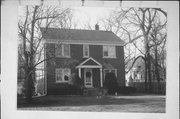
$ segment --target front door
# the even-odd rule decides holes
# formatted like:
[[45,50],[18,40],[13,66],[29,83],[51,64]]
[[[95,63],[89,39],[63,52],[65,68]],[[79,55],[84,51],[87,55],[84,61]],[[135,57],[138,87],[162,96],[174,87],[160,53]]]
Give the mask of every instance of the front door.
[[92,76],[92,69],[85,69],[84,73],[85,81],[85,87],[93,87]]

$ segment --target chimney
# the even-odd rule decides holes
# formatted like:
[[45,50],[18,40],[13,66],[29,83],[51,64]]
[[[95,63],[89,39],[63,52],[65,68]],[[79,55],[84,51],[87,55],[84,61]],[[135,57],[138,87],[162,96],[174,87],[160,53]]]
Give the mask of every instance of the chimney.
[[99,30],[99,25],[97,23],[95,26],[95,30]]

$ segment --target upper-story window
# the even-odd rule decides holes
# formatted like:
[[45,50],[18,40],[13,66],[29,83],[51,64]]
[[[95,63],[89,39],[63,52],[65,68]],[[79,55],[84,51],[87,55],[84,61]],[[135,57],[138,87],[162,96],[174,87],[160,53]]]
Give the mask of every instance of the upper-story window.
[[55,47],[55,56],[58,57],[70,57],[70,45],[68,44],[56,44]]
[[114,46],[103,46],[103,57],[106,58],[116,58],[116,47]]
[[83,45],[83,57],[89,57],[89,45]]

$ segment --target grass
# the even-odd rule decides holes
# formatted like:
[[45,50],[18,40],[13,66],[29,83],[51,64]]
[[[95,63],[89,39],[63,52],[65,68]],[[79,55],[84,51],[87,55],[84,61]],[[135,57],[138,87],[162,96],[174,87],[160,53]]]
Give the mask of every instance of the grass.
[[93,96],[64,96],[53,95],[49,96],[34,98],[32,102],[30,103],[26,103],[25,101],[21,100],[18,104],[18,109],[21,110],[46,110],[73,111],[82,111],[101,112],[132,112],[151,113],[165,113],[165,97],[163,96],[153,95],[149,95],[129,96],[105,96],[99,99],[97,97]]

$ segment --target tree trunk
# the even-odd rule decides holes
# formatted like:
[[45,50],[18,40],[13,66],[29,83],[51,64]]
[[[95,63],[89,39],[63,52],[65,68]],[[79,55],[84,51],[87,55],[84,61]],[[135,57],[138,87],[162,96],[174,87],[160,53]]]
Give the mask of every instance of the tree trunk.
[[145,91],[146,93],[148,89],[147,84],[147,57],[145,55]]
[[148,92],[152,93],[153,89],[152,91],[152,86],[151,73],[151,63],[149,51],[149,47],[148,49],[147,56],[147,63],[148,77],[148,84],[149,84],[148,88]]
[[[144,38],[145,54],[145,92],[149,92],[149,74],[148,76],[149,72],[149,54],[148,56],[149,52],[148,43],[148,39],[146,34],[147,33],[143,32]],[[144,31],[144,29],[142,30]]]
[[34,59],[35,61],[34,56],[34,47],[33,49],[34,43],[34,33],[35,21],[36,23],[35,18],[36,14],[38,7],[39,6],[35,6],[33,14],[33,17],[31,27],[31,31],[30,46],[30,52],[28,53],[28,57],[29,59],[28,60],[29,62],[27,74],[28,74],[27,79],[27,84],[28,82],[27,87],[27,99],[25,100],[29,101],[27,102],[32,101],[33,91],[34,83],[34,79],[33,74],[35,73],[34,70]]
[[25,23],[24,23],[23,38],[23,54],[25,59],[24,72],[25,73],[24,76],[25,74],[24,84],[26,88],[25,91],[26,102],[27,101],[32,100],[28,97],[30,96],[29,92],[30,94],[29,86],[30,88],[29,83],[29,72],[30,74],[29,69],[29,62],[28,58],[29,60],[28,56],[29,58],[26,45],[26,36],[27,28],[26,28],[28,16],[28,5],[26,8],[26,13],[27,11],[26,16]]
[[27,91],[26,94],[27,92],[26,101],[28,102],[32,101],[32,75],[31,70],[28,66],[28,72],[27,70],[28,75],[27,80]]
[[147,8],[146,10],[140,9],[142,13],[142,23],[140,27],[143,33],[144,41],[145,56],[145,92],[147,92],[149,88],[148,87],[148,78],[149,80],[148,73],[148,57],[149,59],[148,54],[149,50],[148,49],[148,34],[145,29],[146,29],[145,26],[145,15]]
[[160,93],[160,79],[158,65],[158,58],[157,45],[155,47],[155,69],[156,79],[158,83],[158,93]]

